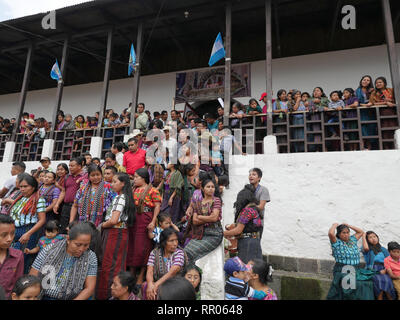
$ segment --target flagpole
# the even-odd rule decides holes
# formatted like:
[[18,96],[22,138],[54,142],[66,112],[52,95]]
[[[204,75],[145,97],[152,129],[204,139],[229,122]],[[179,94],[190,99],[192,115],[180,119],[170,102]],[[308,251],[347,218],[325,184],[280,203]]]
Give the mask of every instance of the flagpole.
[[53,111],[52,124],[52,129],[50,135],[50,139],[54,139],[55,137],[55,133],[57,125],[57,119],[60,109],[63,95],[64,81],[66,73],[67,62],[69,45],[70,40],[68,36],[64,41],[62,56],[62,60],[61,67],[60,71],[62,76],[62,81],[58,81],[57,87],[56,100],[55,106]]
[[102,94],[100,114],[99,116],[97,132],[96,136],[100,137],[101,135],[101,130],[105,116],[107,105],[109,87],[111,68],[111,63],[113,50],[113,28],[112,28],[108,31],[107,46],[107,51],[105,67],[103,85],[103,90]]
[[225,59],[225,81],[224,102],[224,119],[223,117],[224,126],[229,126],[230,100],[231,102],[231,21],[232,5],[229,1],[226,6],[226,28],[225,51],[226,56]]
[[134,76],[133,85],[132,102],[131,115],[130,132],[134,132],[133,131],[136,127],[136,109],[138,102],[139,86],[140,84],[139,79],[140,81],[141,61],[142,48],[143,28],[143,22],[140,22],[139,26],[138,27],[137,39],[136,62],[136,66]]
[[21,122],[22,115],[23,113],[26,100],[26,97],[29,86],[33,56],[34,52],[34,47],[33,43],[31,43],[28,48],[28,49],[25,66],[24,76],[21,90],[20,94],[19,109],[14,129],[12,134],[11,141],[15,141],[17,132],[19,129]]

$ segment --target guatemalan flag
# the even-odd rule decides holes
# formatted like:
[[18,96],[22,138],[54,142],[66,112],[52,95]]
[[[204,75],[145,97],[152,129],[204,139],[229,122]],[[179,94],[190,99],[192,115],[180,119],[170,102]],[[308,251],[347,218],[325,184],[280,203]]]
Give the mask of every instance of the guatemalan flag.
[[57,58],[56,61],[51,70],[51,78],[58,81],[62,81],[62,76],[58,63]]
[[136,57],[136,56],[133,44],[132,43],[131,47],[129,59],[128,72],[128,76],[132,76],[130,75],[135,71]]
[[214,43],[211,54],[210,58],[209,63],[208,63],[210,67],[216,63],[218,61],[224,57],[225,57],[225,53],[223,41],[221,35],[221,33],[219,33]]

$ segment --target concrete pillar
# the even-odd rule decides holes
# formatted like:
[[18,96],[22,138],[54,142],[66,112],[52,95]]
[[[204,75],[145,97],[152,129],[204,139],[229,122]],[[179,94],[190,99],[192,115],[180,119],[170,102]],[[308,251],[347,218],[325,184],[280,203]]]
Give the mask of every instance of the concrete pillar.
[[47,139],[45,140],[44,141],[42,151],[42,158],[47,157],[48,157],[51,159],[52,159],[54,148],[55,140],[51,139]]
[[278,152],[277,140],[276,136],[270,135],[264,137],[264,142],[263,140],[264,146],[264,154],[277,154]]
[[90,153],[93,158],[96,157],[100,158],[101,160],[103,142],[103,138],[101,137],[93,137],[91,138]]
[[394,135],[395,143],[395,149],[400,150],[400,129],[397,129],[395,132],[395,137]]
[[6,142],[4,154],[3,159],[3,163],[9,162],[13,162],[13,158],[14,156],[16,143],[12,141],[7,141],[9,142]]

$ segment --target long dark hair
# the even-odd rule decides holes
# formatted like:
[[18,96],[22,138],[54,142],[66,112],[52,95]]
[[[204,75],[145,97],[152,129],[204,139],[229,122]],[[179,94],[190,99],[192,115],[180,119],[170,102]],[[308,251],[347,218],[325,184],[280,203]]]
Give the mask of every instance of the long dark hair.
[[124,183],[124,186],[120,194],[124,194],[125,198],[125,203],[124,212],[121,212],[121,215],[126,215],[128,218],[127,222],[128,226],[133,226],[134,223],[136,219],[136,209],[133,197],[132,189],[131,187],[129,175],[125,173],[118,173],[115,175],[118,179],[118,180]]
[[185,268],[183,274],[185,275],[191,270],[196,270],[199,274],[199,280],[200,280],[198,285],[195,289],[196,292],[199,292],[202,280],[202,270],[196,265],[192,263],[189,263]]
[[281,96],[284,92],[287,93],[285,89],[280,89],[277,93],[277,98],[280,102],[281,100],[280,96],[281,98]]
[[134,276],[129,272],[125,271],[122,271],[118,273],[117,276],[119,278],[121,285],[121,286],[126,287],[128,288],[128,292],[131,293],[138,294],[138,290],[136,287],[136,280]]
[[373,81],[372,77],[369,75],[364,75],[361,79],[359,83],[359,88],[363,88],[362,84],[362,80],[367,77],[370,79],[370,83],[366,89],[367,89],[367,91],[368,93],[370,89],[373,88],[374,88]]
[[314,97],[314,93],[315,89],[318,89],[316,88],[320,89],[321,93],[321,97],[326,97],[326,95],[321,87],[315,87],[312,94],[312,97]]
[[338,226],[337,227],[336,231],[337,230],[336,236],[339,240],[340,239],[339,236],[340,235],[342,231],[346,229],[350,231],[349,227],[345,226],[347,225],[342,224]]
[[254,264],[252,268],[252,272],[258,275],[259,279],[262,284],[266,285],[267,283],[272,281],[272,274],[273,270],[272,265],[271,265],[260,259],[254,259]]
[[159,244],[163,251],[164,253],[165,251],[166,244],[168,240],[171,235],[176,234],[177,238],[179,236],[178,232],[172,227],[170,227],[163,230],[160,235],[160,242]]
[[238,194],[236,200],[234,204],[235,212],[235,221],[236,221],[241,211],[250,203],[257,203],[258,201],[255,195],[255,189],[253,185],[249,184],[247,184]]
[[150,182],[150,177],[147,169],[143,168],[139,168],[141,169],[136,170],[136,173],[145,180],[146,184],[149,184]]
[[384,89],[388,88],[387,87],[387,81],[385,77],[382,76],[375,79],[375,91],[377,92],[381,92],[381,89],[376,88],[376,83],[378,80],[382,80],[384,83]]
[[18,296],[19,296],[28,288],[34,286],[39,285],[41,290],[42,290],[41,279],[35,276],[31,275],[24,275],[17,280],[12,290],[12,293],[14,293]]
[[30,175],[26,173],[23,173],[19,179],[19,182],[25,181],[28,185],[34,188],[33,194],[34,193],[38,191],[38,183],[36,179]]
[[[375,232],[371,231],[367,231],[366,234],[366,240],[368,244],[369,250],[372,250],[376,256],[380,251],[381,253],[381,246],[379,242],[379,237]],[[372,245],[368,240],[368,236],[371,234],[374,234],[378,239],[378,243],[376,245]]]
[[67,164],[65,163],[61,163],[57,165],[57,168],[61,166],[66,172],[66,175],[69,174],[69,168]]

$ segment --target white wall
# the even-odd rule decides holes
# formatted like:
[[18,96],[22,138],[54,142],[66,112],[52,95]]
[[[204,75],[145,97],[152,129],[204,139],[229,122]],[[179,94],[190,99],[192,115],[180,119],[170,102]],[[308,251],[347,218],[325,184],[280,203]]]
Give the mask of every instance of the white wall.
[[[382,75],[386,77],[390,87],[391,83],[386,46],[382,45],[371,47],[284,58],[273,60],[273,89],[274,95],[280,88],[291,89],[295,88],[304,91],[311,92],[314,87],[321,86],[328,94],[334,90],[349,87],[357,88],[361,76],[369,74],[374,78]],[[175,94],[175,82],[176,72],[141,77],[139,100],[145,103],[149,111],[171,110],[172,100]],[[83,114],[84,116],[93,114],[100,109],[101,100],[102,82],[65,87],[62,107],[63,111],[74,115]],[[50,119],[55,102],[56,88],[42,90],[30,91],[27,97],[25,111]],[[108,106],[119,113],[128,105],[132,95],[133,79],[123,79],[110,82]],[[251,63],[251,86],[252,96],[259,99],[261,93],[265,91],[265,61],[259,61]],[[19,94],[0,95],[0,115],[6,117],[15,117],[17,112],[19,98]],[[237,99],[243,103],[248,103],[249,97]],[[398,52],[400,49],[400,45],[397,45]],[[181,105],[177,109],[184,109]]]
[[265,226],[262,241],[263,254],[267,254],[318,259],[333,259],[327,234],[332,224],[345,222],[361,228],[365,231],[374,230],[380,237],[381,243],[386,247],[389,241],[400,241],[399,227],[400,223],[400,150],[372,151],[309,153],[244,156],[234,156],[231,172],[231,181],[230,188],[224,192],[223,200],[225,204],[224,223],[232,223],[234,218],[233,204],[238,193],[248,181],[248,171],[253,167],[260,167],[263,172],[262,184],[269,189],[271,200],[266,206]]

